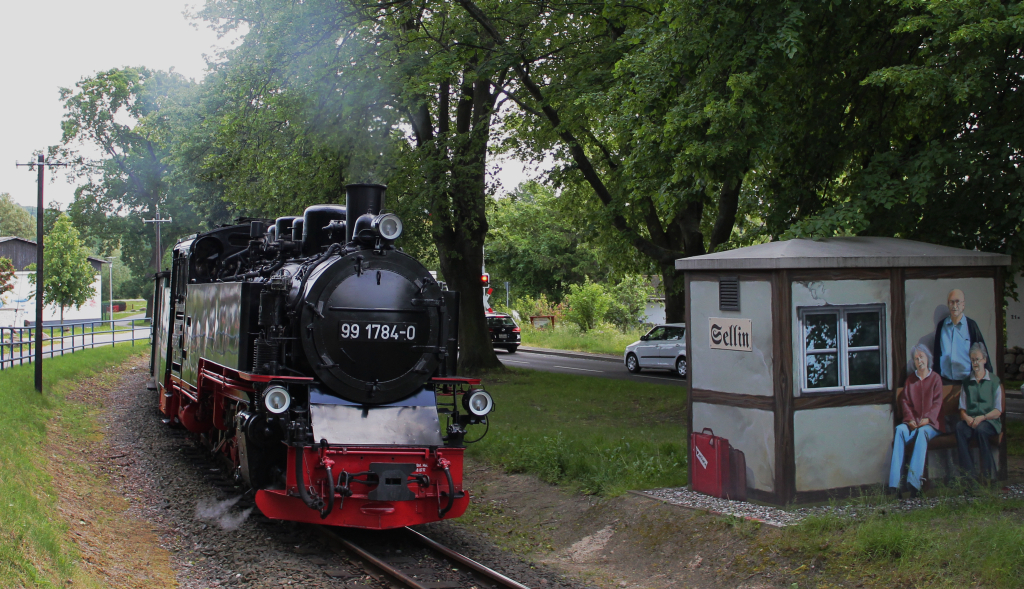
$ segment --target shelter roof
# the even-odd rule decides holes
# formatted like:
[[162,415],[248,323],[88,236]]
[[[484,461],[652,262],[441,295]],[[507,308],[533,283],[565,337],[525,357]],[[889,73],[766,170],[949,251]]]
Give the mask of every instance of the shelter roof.
[[778,269],[924,267],[948,267],[1009,266],[1012,256],[963,249],[889,237],[836,237],[821,240],[799,239],[773,242],[721,252],[676,260],[676,270],[755,270]]

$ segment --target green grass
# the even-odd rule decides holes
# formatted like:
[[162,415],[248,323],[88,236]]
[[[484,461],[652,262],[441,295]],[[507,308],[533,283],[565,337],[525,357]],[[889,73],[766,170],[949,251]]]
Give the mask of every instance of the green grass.
[[1006,427],[1007,454],[1010,456],[1024,456],[1024,422],[1007,420]]
[[[480,442],[469,446],[468,455],[500,465],[508,472],[530,472],[548,482],[561,484],[586,493],[614,496],[627,490],[686,485],[687,448],[685,422],[687,392],[684,387],[513,369],[505,373],[486,376],[483,382],[494,397],[496,404],[487,436]],[[477,425],[467,437],[471,439],[480,433]]]
[[826,563],[826,572],[853,580],[873,580],[878,586],[997,587],[1019,587],[1024,569],[1024,502],[1006,500],[984,492],[972,502],[964,502],[955,490],[949,490],[938,507],[901,513],[882,510],[864,519],[855,520],[833,515],[810,517],[783,534],[782,548],[798,559],[816,559]]
[[77,556],[66,538],[67,529],[57,512],[59,498],[53,493],[50,477],[45,470],[46,457],[39,452],[46,444],[47,421],[59,413],[65,426],[82,435],[90,429],[85,407],[64,403],[63,393],[74,380],[84,378],[124,361],[131,355],[145,353],[149,347],[122,344],[44,360],[44,394],[34,391],[34,366],[28,364],[0,371],[0,432],[4,432],[0,439],[0,587],[58,587],[61,579],[71,578]]
[[622,355],[626,346],[639,340],[640,335],[647,331],[638,329],[624,333],[610,326],[606,326],[582,334],[574,325],[566,324],[556,325],[556,329],[534,329],[527,325],[522,326],[522,345],[545,348]]

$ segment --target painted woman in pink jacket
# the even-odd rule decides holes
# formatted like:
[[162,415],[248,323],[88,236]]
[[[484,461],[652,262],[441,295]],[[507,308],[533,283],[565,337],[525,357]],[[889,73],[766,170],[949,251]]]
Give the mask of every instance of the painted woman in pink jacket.
[[944,430],[944,426],[941,422],[939,416],[943,401],[941,376],[930,369],[932,362],[931,352],[923,344],[918,344],[910,351],[914,370],[908,377],[900,401],[903,421],[896,429],[888,484],[894,494],[899,494],[900,490],[901,471],[903,466],[906,446],[913,442],[913,447],[906,479],[912,496],[916,496],[921,486],[921,475],[926,460],[928,442]]

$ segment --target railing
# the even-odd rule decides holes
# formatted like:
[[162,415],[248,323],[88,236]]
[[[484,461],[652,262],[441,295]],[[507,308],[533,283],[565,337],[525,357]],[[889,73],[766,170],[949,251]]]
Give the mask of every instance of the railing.
[[[43,326],[43,340],[41,345],[44,356],[51,357],[84,349],[130,342],[133,347],[136,341],[149,342],[152,331],[150,318],[97,321],[79,321]],[[16,365],[34,361],[36,346],[36,327],[0,327],[0,370]]]

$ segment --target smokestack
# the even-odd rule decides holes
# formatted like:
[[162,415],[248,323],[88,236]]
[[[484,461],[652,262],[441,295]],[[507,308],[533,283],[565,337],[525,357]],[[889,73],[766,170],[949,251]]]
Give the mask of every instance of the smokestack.
[[386,186],[377,184],[348,184],[346,188],[346,208],[348,220],[346,231],[346,241],[351,243],[353,236],[353,231],[356,219],[365,214],[378,215],[384,207]]

